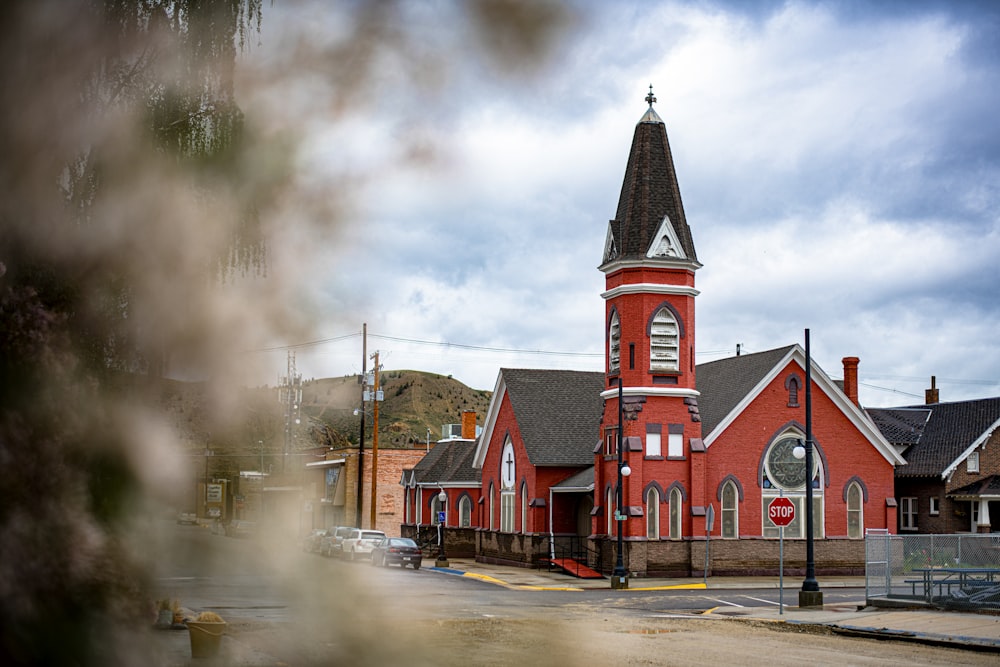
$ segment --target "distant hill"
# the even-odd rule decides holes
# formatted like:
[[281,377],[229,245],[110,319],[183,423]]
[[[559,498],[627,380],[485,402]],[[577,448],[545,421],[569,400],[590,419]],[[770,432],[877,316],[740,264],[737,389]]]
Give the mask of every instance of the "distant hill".
[[[462,413],[468,410],[476,411],[478,425],[482,425],[492,392],[472,389],[452,377],[411,370],[383,371],[380,377],[380,387],[385,397],[379,406],[379,447],[407,448],[426,442],[428,434],[431,441],[440,440],[442,424],[461,423]],[[342,377],[312,380],[303,383],[302,413],[318,427],[326,429],[325,436],[331,446],[357,445],[360,428],[360,418],[353,412],[361,406],[361,388],[356,375]],[[371,442],[372,420],[370,415],[366,420],[366,441]]]
[[[361,388],[355,376],[304,381],[300,424],[294,426],[289,458],[283,457],[285,439],[284,410],[275,387],[244,388],[236,391],[222,391],[210,384],[163,380],[157,390],[164,417],[179,439],[195,473],[232,479],[245,470],[281,471],[285,462],[292,462],[295,468],[318,447],[349,448],[358,446],[360,419],[354,412],[361,405]],[[380,383],[385,396],[379,407],[379,448],[421,448],[429,436],[431,442],[441,439],[441,425],[459,423],[465,410],[477,411],[477,424],[482,426],[492,392],[472,389],[450,377],[418,371],[383,371]],[[371,446],[373,425],[371,417],[366,420],[366,445]]]

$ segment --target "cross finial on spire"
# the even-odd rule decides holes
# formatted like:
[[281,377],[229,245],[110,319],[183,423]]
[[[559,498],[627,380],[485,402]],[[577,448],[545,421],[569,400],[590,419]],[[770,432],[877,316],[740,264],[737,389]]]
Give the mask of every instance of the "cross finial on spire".
[[653,88],[651,83],[649,87],[650,91],[645,100],[649,105],[651,109],[653,104],[658,100],[653,94]]

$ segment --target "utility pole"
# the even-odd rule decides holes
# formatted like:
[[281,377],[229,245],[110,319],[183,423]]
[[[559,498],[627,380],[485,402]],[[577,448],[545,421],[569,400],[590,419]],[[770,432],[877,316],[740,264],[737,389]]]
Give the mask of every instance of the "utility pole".
[[299,411],[302,395],[302,382],[301,375],[296,373],[295,353],[289,350],[287,358],[287,375],[283,377],[279,389],[279,399],[285,407],[285,420],[284,449],[281,467],[282,473],[284,473],[288,457],[291,450],[294,437],[294,427],[300,423]]
[[381,400],[379,353],[377,350],[373,356],[374,361],[373,372],[374,378],[373,417],[372,473],[370,507],[370,529],[376,530],[376,519],[377,485],[378,479],[377,475],[378,459],[378,434],[379,404]]
[[358,463],[357,490],[355,526],[361,529],[362,513],[362,501],[363,497],[362,493],[364,477],[363,472],[363,467],[365,432],[365,412],[364,408],[367,391],[367,324],[363,322],[363,339],[362,372],[360,379],[361,391],[360,428]]

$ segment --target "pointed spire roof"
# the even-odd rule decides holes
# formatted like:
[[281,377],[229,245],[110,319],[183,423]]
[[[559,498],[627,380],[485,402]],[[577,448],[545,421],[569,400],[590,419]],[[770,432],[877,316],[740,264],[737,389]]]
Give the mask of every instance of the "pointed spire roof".
[[664,123],[653,107],[656,100],[651,87],[645,99],[649,107],[636,126],[615,219],[610,221],[607,239],[602,265],[619,260],[686,260],[697,263],[697,258],[691,233],[686,220],[671,152]]

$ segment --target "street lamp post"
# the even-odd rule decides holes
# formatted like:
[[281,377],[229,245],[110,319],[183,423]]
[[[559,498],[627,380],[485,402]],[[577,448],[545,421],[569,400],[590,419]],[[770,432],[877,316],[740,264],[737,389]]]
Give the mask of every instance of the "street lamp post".
[[612,573],[611,585],[613,589],[628,589],[628,576],[623,561],[623,524],[625,520],[625,515],[623,511],[623,479],[631,474],[631,468],[624,462],[623,453],[623,390],[622,379],[619,377],[618,390],[618,418],[617,441],[617,484],[615,518],[617,533],[616,563]]
[[[439,551],[435,562],[436,567],[448,567],[449,563],[445,551],[445,526],[447,513],[447,509],[443,509],[439,511],[438,531]],[[447,493],[442,489],[438,495],[439,507],[446,508],[446,504],[448,499]]]
[[799,595],[799,607],[823,607],[823,596],[815,576],[814,549],[813,486],[813,448],[812,417],[810,330],[805,328],[805,358],[806,369],[805,420],[806,434],[804,450],[806,486],[805,501],[806,525],[807,538],[806,545],[806,568],[805,577]]

